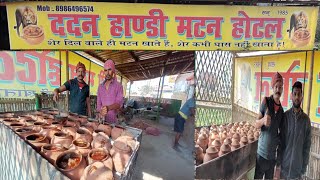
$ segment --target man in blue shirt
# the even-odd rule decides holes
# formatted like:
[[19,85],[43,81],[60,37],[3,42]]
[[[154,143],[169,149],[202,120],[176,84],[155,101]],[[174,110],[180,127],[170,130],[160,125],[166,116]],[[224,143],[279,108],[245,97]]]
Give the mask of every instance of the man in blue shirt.
[[53,100],[57,102],[59,98],[59,93],[63,92],[67,90],[70,91],[69,107],[69,111],[81,115],[88,115],[90,118],[91,114],[90,103],[90,99],[89,97],[90,93],[89,86],[85,83],[84,78],[86,74],[86,69],[85,65],[80,62],[79,62],[76,67],[77,77],[73,79],[71,79],[64,83],[61,87],[57,88],[53,91],[54,97],[53,95]]
[[184,129],[184,125],[186,121],[190,116],[194,116],[195,112],[195,102],[194,97],[189,98],[186,102],[182,107],[178,113],[175,118],[174,125],[174,131],[176,132],[175,139],[173,147],[175,148],[180,144],[178,143],[182,133],[183,133]]

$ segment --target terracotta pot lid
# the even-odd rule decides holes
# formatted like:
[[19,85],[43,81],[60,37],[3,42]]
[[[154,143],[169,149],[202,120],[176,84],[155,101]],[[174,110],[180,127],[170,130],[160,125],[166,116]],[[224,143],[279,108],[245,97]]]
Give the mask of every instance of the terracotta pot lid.
[[233,136],[233,138],[241,140],[240,139],[240,135],[237,133],[236,132]]
[[232,142],[231,138],[227,137],[224,141],[225,144],[231,144]]
[[219,146],[220,148],[221,144],[220,140],[215,139],[212,143],[212,144],[214,147],[218,147]]
[[239,146],[240,144],[238,140],[237,139],[233,139],[231,145],[234,146]]
[[249,140],[254,140],[254,135],[253,134],[249,134],[248,137]]
[[223,144],[220,149],[222,152],[230,152],[231,151],[231,147],[229,145]]
[[205,134],[200,134],[200,136],[198,137],[200,140],[204,140],[208,139],[207,135]]
[[130,153],[131,152],[131,148],[125,143],[121,141],[115,141],[113,145],[113,146],[122,151],[126,153]]
[[246,143],[248,142],[248,138],[245,136],[244,136],[241,138],[241,142]]
[[206,153],[213,154],[218,153],[219,152],[217,148],[213,146],[209,146],[206,151]]

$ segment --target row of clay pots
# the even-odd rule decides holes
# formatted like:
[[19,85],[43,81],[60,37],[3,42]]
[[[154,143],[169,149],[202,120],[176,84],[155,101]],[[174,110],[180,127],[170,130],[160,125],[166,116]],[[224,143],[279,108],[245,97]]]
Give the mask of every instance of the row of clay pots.
[[[45,118],[39,118],[39,116],[45,114],[38,113],[37,116],[29,117],[23,117],[20,119],[7,119],[7,124],[21,136],[31,143],[35,149],[41,151],[48,160],[53,163],[58,161],[58,157],[64,153],[71,152],[78,153],[78,156],[87,157],[90,164],[96,161],[90,158],[90,151],[97,151],[99,149],[106,150],[109,158],[103,162],[108,169],[113,170],[113,165],[112,161],[114,161],[114,167],[116,171],[122,173],[130,158],[131,154],[135,147],[135,141],[130,133],[128,133],[121,128],[112,128],[107,125],[100,124],[93,122],[89,122],[77,129],[78,124],[68,120],[66,121],[60,120],[60,122],[52,120],[51,122],[45,121]],[[83,169],[81,160],[76,169],[70,170],[66,170],[66,174],[72,177],[80,177],[81,173],[79,169]],[[109,138],[109,136],[116,140],[113,147]],[[89,174],[93,173],[93,171],[88,171]],[[65,122],[64,126],[60,123]],[[93,149],[91,150],[90,145]],[[51,144],[47,143],[51,142]]]

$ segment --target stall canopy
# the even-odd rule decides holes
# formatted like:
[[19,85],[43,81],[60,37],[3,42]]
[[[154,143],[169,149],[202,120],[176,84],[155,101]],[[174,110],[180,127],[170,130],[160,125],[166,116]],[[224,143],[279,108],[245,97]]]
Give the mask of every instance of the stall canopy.
[[79,54],[91,60],[99,62],[97,64],[103,64],[107,59],[111,59],[115,62],[118,73],[122,76],[132,81],[151,79],[164,76],[171,75],[193,72],[195,67],[194,58],[195,58],[194,51],[85,51],[83,52],[76,52]]

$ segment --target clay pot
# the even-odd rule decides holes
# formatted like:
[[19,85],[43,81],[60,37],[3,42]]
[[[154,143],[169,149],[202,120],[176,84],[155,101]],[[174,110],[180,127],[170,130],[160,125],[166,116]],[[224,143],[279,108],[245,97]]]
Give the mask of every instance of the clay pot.
[[57,132],[57,134],[56,132],[51,140],[51,144],[60,144],[64,146],[65,148],[69,148],[72,143],[73,139],[74,138],[70,135],[66,133],[62,132]]
[[203,163],[203,161],[204,155],[203,150],[199,145],[195,145],[195,153],[196,165],[199,165]]
[[43,114],[44,113],[40,111],[36,111],[32,114],[42,116]]
[[[116,127],[114,127],[113,129],[112,127],[111,134],[111,138],[114,140],[121,136],[121,135],[124,130],[124,129]],[[103,129],[108,136],[108,132],[105,131],[108,131]]]
[[19,128],[22,128],[26,125],[23,123],[18,122],[16,123],[11,123],[9,127],[13,130],[15,130]]
[[[111,159],[111,163],[112,162],[112,158],[111,157],[108,150],[101,148],[95,148],[97,149],[93,149],[89,152],[88,157],[88,163],[89,165],[95,162],[104,162],[108,160],[108,159]],[[110,164],[110,160],[106,163],[107,167],[112,170],[113,168],[113,163]]]
[[60,132],[60,130],[54,126],[48,125],[46,126],[42,126],[42,131],[41,129],[40,133],[45,135],[49,140],[50,142],[51,140],[54,136],[55,133]]
[[212,146],[209,146],[207,150],[206,149],[206,153],[204,157],[203,162],[205,163],[209,161],[218,157],[219,155],[219,150],[216,148]]
[[220,149],[219,154],[219,156],[221,156],[230,152],[231,152],[231,147],[229,145],[223,144]]
[[251,130],[249,130],[247,134],[248,135],[252,134],[253,136],[254,132]]
[[[208,145],[210,145],[216,138],[215,139],[216,135],[212,133],[211,133],[209,137],[209,141]],[[215,133],[216,133],[216,132],[215,131]]]
[[80,123],[75,120],[68,119],[65,123],[65,126],[79,127],[80,125]]
[[90,143],[88,142],[84,139],[77,139],[73,141],[72,144],[69,149],[72,150],[79,150],[84,157],[86,157],[90,151],[91,150],[90,146]]
[[38,122],[34,122],[33,126],[35,130],[40,132],[41,131],[43,126],[48,126],[49,124],[44,123],[46,122],[42,122],[36,121]]
[[20,135],[23,139],[27,138],[25,137],[31,134],[37,133],[33,128],[33,127],[24,126],[24,127],[16,129],[16,133]]
[[115,170],[120,173],[123,173],[128,162],[130,158],[132,151],[130,147],[128,145],[121,141],[115,141],[113,145],[113,147],[110,151],[110,156],[111,154],[114,164]]
[[238,140],[239,142],[240,140],[240,135],[237,133],[236,132],[233,136],[233,138]]
[[203,133],[207,135],[209,135],[209,129],[206,127],[202,127],[200,130],[200,134],[204,134]]
[[87,124],[88,120],[88,117],[86,116],[79,116],[78,121],[79,123],[80,121],[80,125],[84,125]]
[[257,130],[254,134],[255,141],[256,140],[260,139],[259,138],[259,134],[260,135],[258,131]]
[[67,151],[67,148],[64,147],[60,144],[48,144],[43,146],[42,145],[41,151],[48,160],[50,163],[54,164],[54,163],[59,155],[63,152]]
[[225,144],[231,145],[232,143],[232,142],[231,138],[227,137],[224,141],[224,145]]
[[33,124],[37,121],[33,119],[30,119],[26,120],[26,125],[29,126],[33,125]]
[[[100,130],[101,130],[107,135],[110,137],[111,137],[112,131],[112,127],[108,125],[100,124],[97,129]],[[117,136],[120,136],[123,132],[124,130],[120,128],[115,127],[116,129],[114,131],[115,135],[114,133],[115,137],[114,137],[116,140]],[[120,135],[117,134],[120,133]]]
[[96,162],[92,164],[85,168],[84,172],[80,180],[93,180],[91,179],[98,180],[113,180],[113,174],[112,170],[108,168],[101,162]]
[[12,118],[14,115],[14,113],[2,113],[4,114],[0,114],[0,117],[5,118]]
[[27,136],[26,135],[26,139],[37,151],[41,151],[40,150],[43,145],[45,145],[49,143],[49,140],[46,138],[47,137],[39,133],[34,133],[32,134],[31,134]]
[[3,122],[5,125],[10,126],[11,123],[21,123],[15,118],[4,118]]
[[86,164],[85,160],[80,152],[76,150],[70,150],[62,153],[58,156],[56,161],[55,164],[56,167],[65,174],[72,179],[80,179],[80,178],[83,174],[85,168],[87,164]]
[[239,142],[237,139],[232,139],[231,148],[232,151],[234,151],[240,147],[240,143]]
[[197,143],[203,150],[205,152],[207,148],[209,141],[209,139],[207,135],[205,134],[200,134],[199,139],[198,137]]
[[25,124],[26,122],[26,120],[32,120],[32,118],[28,116],[25,115],[21,115],[21,117],[20,115],[18,119],[20,122]]
[[70,126],[66,125],[64,127],[63,125],[62,131],[66,133],[69,133],[74,139],[76,134],[76,128],[74,126]]
[[60,130],[62,130],[63,127],[64,126],[57,121],[54,121],[51,123],[51,127],[52,126]]
[[228,137],[226,132],[222,132],[224,133],[220,133],[220,138],[222,142]]
[[50,125],[51,125],[54,120],[55,119],[45,117],[43,120],[44,122]]
[[130,136],[121,136],[117,138],[116,141],[121,141],[125,143],[129,146],[130,146],[133,151],[136,149],[136,141]]
[[90,126],[95,130],[98,128],[99,124],[98,122],[94,121],[87,121],[89,122],[85,125],[89,125]]
[[91,144],[92,148],[104,148],[108,150],[111,150],[112,147],[111,142],[108,136],[103,132],[94,132],[93,135],[93,140]]
[[83,128],[87,130],[92,134],[93,134],[94,130],[92,126],[91,128],[91,126],[86,124],[86,125],[81,126],[81,128]]
[[54,120],[60,123],[61,124],[65,124],[68,119],[68,116],[64,116],[60,115],[62,116],[58,115],[55,115],[54,118]]
[[216,129],[218,127],[214,124],[212,124],[211,127],[211,129]]
[[242,147],[247,145],[248,144],[248,140],[246,136],[243,136],[240,141],[240,146]]
[[219,152],[221,145],[221,144],[220,140],[217,139],[213,141],[211,145],[212,146],[218,149]]
[[93,138],[91,132],[84,128],[79,128],[76,132],[75,139],[84,139],[88,142],[91,143]]
[[248,142],[251,143],[255,141],[254,135],[253,134],[249,134],[248,138]]

